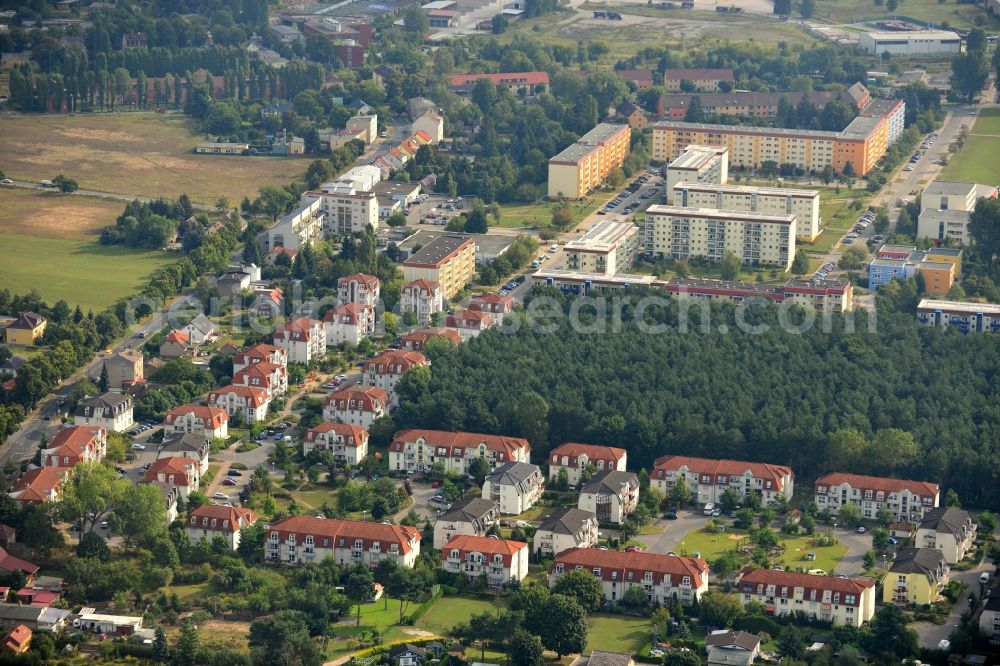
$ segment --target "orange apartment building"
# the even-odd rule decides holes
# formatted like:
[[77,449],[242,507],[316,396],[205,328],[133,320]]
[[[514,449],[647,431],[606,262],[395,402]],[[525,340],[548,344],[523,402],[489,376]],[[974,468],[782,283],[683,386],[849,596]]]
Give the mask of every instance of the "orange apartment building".
[[631,127],[627,124],[600,123],[588,133],[548,161],[548,195],[550,199],[560,198],[579,199],[603,185],[611,170],[622,165],[630,150]]

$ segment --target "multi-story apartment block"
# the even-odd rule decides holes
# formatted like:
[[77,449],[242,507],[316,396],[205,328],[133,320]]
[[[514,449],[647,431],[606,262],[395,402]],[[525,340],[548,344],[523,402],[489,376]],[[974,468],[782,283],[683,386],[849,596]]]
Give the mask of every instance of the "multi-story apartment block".
[[692,500],[700,504],[718,503],[726,489],[731,488],[742,498],[751,493],[756,494],[764,504],[781,497],[791,499],[793,492],[794,475],[790,467],[763,463],[711,459],[672,455],[668,455],[657,459],[650,480],[653,485],[668,494],[678,479],[683,478],[691,493]]
[[99,461],[107,454],[107,430],[99,426],[74,426],[59,431],[51,441],[41,453],[41,465],[47,467],[61,467],[70,468],[82,462]]
[[320,359],[326,354],[326,332],[322,321],[316,320],[305,316],[288,321],[274,333],[274,345],[285,350],[289,362],[307,364],[311,361]]
[[200,464],[193,459],[179,456],[159,458],[152,462],[143,479],[149,483],[153,483],[161,486],[177,488],[180,495],[185,498],[192,492],[198,489],[200,481]]
[[910,548],[901,549],[895,553],[890,568],[883,580],[883,602],[904,605],[927,605],[934,602],[947,581],[949,569],[941,550],[929,548]]
[[324,401],[323,417],[326,422],[337,422],[353,425],[358,425],[369,430],[375,420],[387,414],[390,402],[389,395],[383,388],[353,384],[331,392]]
[[139,350],[125,349],[110,355],[104,362],[104,366],[107,370],[109,390],[116,391],[124,390],[136,383],[144,382],[144,356]]
[[510,462],[498,466],[485,479],[482,490],[482,497],[498,503],[502,514],[509,515],[521,514],[535,505],[540,498],[544,489],[544,478],[538,466],[524,462]]
[[973,333],[996,332],[1000,331],[1000,304],[921,299],[917,308],[917,318],[923,325],[938,327],[953,327],[963,333]]
[[572,548],[556,555],[555,562],[550,566],[548,578],[550,589],[564,573],[577,569],[589,571],[602,583],[605,599],[612,602],[622,599],[628,590],[634,587],[642,589],[649,603],[657,605],[665,604],[675,597],[685,605],[689,605],[708,591],[709,566],[707,562],[698,558],[656,554],[642,551],[625,552],[585,548]]
[[265,388],[253,386],[241,386],[233,384],[210,391],[208,397],[209,405],[224,409],[230,417],[240,417],[246,424],[265,420],[270,406],[270,396]]
[[78,402],[74,414],[74,424],[80,425],[98,426],[112,432],[122,432],[130,428],[133,424],[133,401],[131,396],[109,392],[99,396],[86,398]]
[[256,516],[252,509],[239,507],[204,504],[192,510],[188,519],[184,526],[188,537],[192,543],[196,543],[205,538],[211,544],[217,537],[223,539],[230,550],[236,550],[240,543],[242,530],[256,522]]
[[232,384],[238,386],[264,389],[267,393],[268,397],[271,398],[285,394],[288,388],[287,370],[286,366],[265,362],[249,364],[234,372]]
[[626,272],[635,261],[640,245],[639,227],[630,222],[619,222],[612,220],[602,220],[590,229],[581,237],[567,242],[564,247],[567,259],[567,268],[572,271],[587,272],[612,275]]
[[353,425],[342,423],[328,423],[324,422],[308,430],[303,441],[303,454],[307,455],[314,450],[331,451],[335,463],[356,466],[367,457],[369,436],[368,430],[358,425]]
[[322,238],[326,221],[326,216],[322,207],[322,202],[319,198],[312,196],[303,196],[303,201],[296,209],[280,218],[274,227],[268,229],[268,249],[272,251],[278,247],[288,250],[297,250],[302,247]]
[[927,511],[918,525],[914,542],[920,548],[940,550],[947,564],[955,564],[963,560],[972,549],[976,538],[977,526],[967,511],[951,507],[939,507]]
[[721,211],[716,209],[653,205],[646,210],[645,252],[656,257],[680,260],[701,256],[712,262],[719,262],[726,252],[732,252],[744,265],[759,266],[772,266],[785,270],[790,269],[794,257],[797,232],[797,219],[795,215],[740,211]]
[[604,470],[594,475],[592,479],[582,487],[578,500],[578,508],[595,514],[601,523],[621,524],[634,510],[639,500],[639,479],[635,473],[615,470]]
[[432,339],[438,339],[447,341],[456,346],[460,345],[462,341],[461,335],[456,330],[443,327],[426,327],[412,331],[400,338],[400,348],[404,350],[423,352],[428,342]]
[[848,579],[828,576],[764,569],[745,568],[737,577],[737,591],[740,604],[744,606],[753,601],[763,605],[767,613],[774,615],[785,615],[801,613],[812,619],[829,622],[835,625],[861,626],[873,617],[875,610],[875,581],[863,578]]
[[420,532],[416,528],[375,522],[329,519],[306,516],[295,516],[281,519],[272,523],[266,532],[264,548],[266,561],[293,564],[317,562],[330,558],[340,565],[364,564],[374,568],[380,561],[388,559],[403,567],[412,567],[420,550]]
[[488,80],[497,87],[503,87],[515,94],[519,94],[523,90],[527,96],[532,96],[548,88],[550,82],[548,73],[544,71],[532,71],[528,72],[484,73],[450,75],[449,86],[456,94],[466,94],[470,93],[479,80]]
[[484,577],[488,586],[496,588],[515,581],[519,582],[525,578],[528,572],[528,544],[524,542],[476,536],[458,535],[445,544],[441,552],[441,559],[444,570],[450,573],[460,573],[466,575],[472,582]]
[[379,217],[377,196],[373,186],[381,180],[381,171],[372,166],[363,166],[351,169],[334,181],[321,184],[320,191],[304,193],[303,198],[315,198],[323,217],[323,232],[328,236],[342,236],[368,229],[377,230]]
[[372,305],[347,302],[336,306],[327,311],[323,318],[326,335],[326,345],[331,346],[337,346],[343,344],[359,345],[363,339],[373,336],[375,329],[375,310]]
[[951,248],[931,248],[925,251],[917,250],[915,246],[887,245],[880,248],[868,266],[869,288],[876,289],[895,280],[904,280],[918,276],[922,277],[924,292],[937,295],[946,295],[953,285],[955,279],[960,273],[962,251]]
[[627,124],[600,123],[577,141],[549,160],[548,165],[548,197],[552,199],[561,198],[578,199],[601,187],[612,170],[622,165],[630,150],[631,127]]
[[471,309],[467,309],[448,314],[445,319],[445,326],[458,332],[462,341],[466,341],[477,336],[482,332],[493,325],[496,320],[489,312]]
[[[735,81],[733,70],[726,68],[672,68],[664,70],[663,84],[668,92],[678,92],[690,87],[691,90],[706,92],[720,91],[723,86],[732,87]],[[689,83],[682,86],[683,82]]]
[[728,181],[728,165],[729,153],[728,148],[721,146],[688,145],[665,167],[665,171],[667,204],[677,205],[674,199],[676,184],[680,182],[704,184],[725,185]]
[[976,202],[981,198],[997,198],[999,190],[996,186],[935,180],[925,187],[920,199],[921,210],[917,223],[917,238],[928,238],[940,242],[949,240],[964,246],[969,245],[971,238],[968,231],[970,214],[975,208]]
[[491,528],[497,525],[500,519],[500,513],[498,503],[483,498],[472,498],[461,500],[453,504],[451,508],[437,518],[434,527],[434,548],[439,550],[454,537],[461,535],[485,537]]
[[165,432],[179,434],[192,433],[202,435],[208,443],[217,438],[226,438],[228,434],[228,415],[225,409],[188,404],[180,406],[169,411],[164,419]]
[[902,522],[918,523],[927,511],[939,506],[939,485],[927,482],[895,479],[844,473],[832,473],[819,478],[815,483],[815,500],[820,510],[829,509],[833,515],[838,514],[841,507],[849,503],[856,505],[865,519],[874,519],[880,509],[888,509],[895,521]]
[[469,302],[468,309],[481,312],[485,312],[498,317],[513,311],[515,302],[513,296],[494,293],[488,293],[472,297]]
[[390,349],[379,354],[366,362],[363,371],[363,380],[368,385],[384,389],[389,394],[391,399],[395,401],[394,387],[398,381],[404,374],[412,369],[420,367],[429,367],[430,362],[422,353],[409,351]]
[[466,474],[471,461],[480,457],[486,458],[493,469],[511,462],[529,462],[531,448],[527,440],[521,438],[473,433],[415,429],[397,432],[389,448],[389,470],[405,470],[410,472],[427,471],[438,461],[445,465],[445,472],[453,472],[460,475]]
[[817,190],[748,186],[703,184],[684,181],[674,184],[672,200],[675,206],[757,212],[796,216],[797,239],[813,241],[820,234],[820,194]]
[[360,273],[343,277],[338,280],[338,295],[340,304],[353,303],[377,307],[380,299],[380,281],[376,276]]
[[417,280],[432,281],[440,284],[443,299],[449,299],[470,283],[475,271],[476,251],[475,242],[469,237],[452,234],[443,234],[426,244],[402,263],[405,281],[412,283]]
[[543,557],[552,557],[572,548],[592,548],[596,546],[599,538],[599,529],[597,517],[591,512],[575,508],[564,507],[558,509],[544,519],[537,528],[533,537],[533,549]]
[[430,323],[433,313],[444,312],[444,293],[440,283],[435,280],[418,279],[404,285],[401,290],[400,307],[401,313],[414,312],[419,326],[426,326]]
[[269,363],[286,367],[288,362],[287,352],[282,348],[277,346],[265,344],[257,344],[237,352],[233,358],[233,364],[234,374],[251,365],[259,363]]
[[806,100],[819,108],[834,100],[842,101],[856,112],[868,106],[871,101],[870,91],[862,84],[856,83],[847,88],[839,91],[814,91],[750,92],[742,91],[695,93],[676,93],[661,95],[657,103],[657,115],[658,119],[684,120],[694,99],[698,99],[702,112],[706,115],[731,116],[738,118],[776,118],[783,99],[794,107]]
[[548,458],[549,466],[549,481],[555,481],[559,476],[560,470],[565,469],[568,477],[568,483],[573,486],[579,483],[581,479],[581,473],[589,467],[594,472],[609,470],[625,471],[627,464],[627,451],[620,448],[598,445],[575,443],[563,443],[551,451]]

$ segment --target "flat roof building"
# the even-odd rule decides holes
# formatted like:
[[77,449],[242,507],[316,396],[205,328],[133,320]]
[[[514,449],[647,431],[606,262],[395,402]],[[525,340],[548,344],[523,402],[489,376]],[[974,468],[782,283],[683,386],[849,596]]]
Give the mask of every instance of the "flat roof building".
[[666,188],[665,192],[668,204],[675,204],[674,197],[674,188],[678,182],[717,184],[726,184],[728,180],[728,148],[718,146],[688,145],[681,152],[665,169],[666,181]]
[[921,299],[917,307],[917,318],[923,325],[945,328],[954,328],[963,333],[973,333],[996,332],[1000,331],[1000,304]]
[[980,198],[998,198],[998,187],[989,185],[936,180],[927,185],[921,195],[921,211],[917,221],[917,238],[929,238],[939,242],[950,240],[961,245],[969,245],[971,240],[968,228],[970,213],[974,211],[976,203]]
[[915,56],[920,55],[944,55],[961,53],[961,38],[957,33],[945,30],[920,30],[913,31],[862,32],[859,36],[859,46],[862,50],[871,55],[880,55],[887,52],[893,55]]
[[475,271],[476,246],[474,241],[469,237],[451,234],[444,234],[431,241],[403,262],[404,277],[407,282],[422,280],[436,281],[441,285],[444,299],[450,299],[470,282]]
[[811,241],[818,237],[820,226],[820,193],[816,190],[749,186],[728,184],[724,185],[684,182],[680,182],[673,186],[673,205],[688,207],[704,207],[725,210],[762,212],[772,214],[792,214],[796,216],[797,237],[802,240]]
[[578,199],[592,192],[603,184],[612,170],[622,165],[630,149],[631,127],[627,124],[600,123],[575,142],[548,161],[548,197],[553,199],[560,198]]
[[564,247],[567,258],[567,269],[601,273],[612,275],[628,269],[634,263],[639,245],[639,230],[633,223],[610,220],[602,220],[578,239],[567,242]]

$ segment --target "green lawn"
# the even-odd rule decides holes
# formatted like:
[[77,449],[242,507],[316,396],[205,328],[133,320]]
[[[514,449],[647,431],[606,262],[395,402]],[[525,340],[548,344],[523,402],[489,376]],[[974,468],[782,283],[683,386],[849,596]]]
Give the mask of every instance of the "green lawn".
[[589,619],[588,652],[596,650],[626,653],[632,655],[637,654],[651,642],[651,633],[650,622],[648,618],[617,615],[593,614]]
[[467,621],[472,615],[485,612],[496,613],[499,607],[489,601],[462,597],[442,597],[436,601],[416,623],[417,628],[437,634],[445,634],[456,625]]
[[997,181],[997,172],[1000,168],[1000,109],[986,109],[980,115],[972,127],[971,132],[962,149],[952,156],[942,172],[942,179],[965,182],[993,183]]
[[[558,202],[541,202],[528,204],[510,204],[502,206],[500,226],[510,228],[535,227],[547,225],[551,222],[553,209],[557,206]],[[567,202],[577,223],[612,197],[614,192],[595,192],[583,200]]]
[[0,264],[0,288],[7,288],[13,293],[27,293],[32,289],[37,289],[41,296],[51,304],[63,298],[72,307],[78,305],[84,310],[100,311],[120,298],[134,294],[156,269],[177,260],[177,255],[156,251],[136,251],[117,246],[107,246],[94,242],[1,234],[0,247],[4,248],[4,259]]
[[[785,550],[781,558],[781,565],[788,569],[797,567],[822,569],[828,573],[832,573],[842,558],[847,554],[848,548],[841,544],[825,547],[816,547],[811,544],[812,537],[804,536],[794,537],[779,535]],[[704,560],[713,561],[725,552],[736,548],[739,542],[731,536],[745,536],[745,532],[728,529],[722,533],[708,533],[702,530],[694,530],[685,536],[680,552],[690,555],[697,551]],[[811,562],[806,561],[807,552],[814,552],[817,558]]]
[[975,121],[971,129],[971,133],[975,135],[981,134],[988,135],[996,135],[1000,136],[1000,109],[988,108],[981,111]]
[[849,200],[821,202],[821,217],[824,223],[821,234],[815,242],[797,245],[809,252],[826,253],[842,238],[845,233],[851,229],[861,211],[851,209]]
[[876,6],[873,0],[819,0],[816,4],[815,13],[813,18],[833,22],[857,22],[894,17],[908,17],[921,21],[940,25],[946,23],[953,28],[968,29],[973,27],[976,15],[983,15],[987,17],[986,29],[1000,30],[1000,23],[986,12],[971,4],[940,3],[936,0],[908,0],[900,5],[894,13],[887,10],[884,3],[880,6]]

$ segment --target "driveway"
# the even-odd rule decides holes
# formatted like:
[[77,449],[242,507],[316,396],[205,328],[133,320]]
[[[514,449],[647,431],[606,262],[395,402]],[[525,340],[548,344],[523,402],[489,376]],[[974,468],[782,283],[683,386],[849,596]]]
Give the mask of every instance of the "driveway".
[[681,555],[685,549],[684,538],[689,533],[703,528],[711,518],[696,511],[681,510],[678,514],[678,518],[674,520],[659,519],[651,524],[657,528],[663,529],[662,533],[641,535],[635,538],[646,544],[649,552],[663,554],[674,552]]
[[967,584],[966,591],[953,607],[945,623],[940,626],[925,622],[915,623],[909,626],[917,631],[919,644],[921,648],[936,649],[941,639],[948,639],[953,631],[960,625],[962,613],[969,609],[968,600],[968,594],[973,593],[980,597],[981,587],[979,576],[984,571],[994,571],[994,566],[985,562],[971,570],[964,572],[952,572],[949,577],[950,580],[959,580]]
[[835,569],[835,573],[851,576],[858,576],[864,571],[864,555],[872,546],[872,539],[870,534],[859,534],[854,530],[843,528],[839,528],[834,531],[834,536],[844,545],[848,546],[848,552]]

